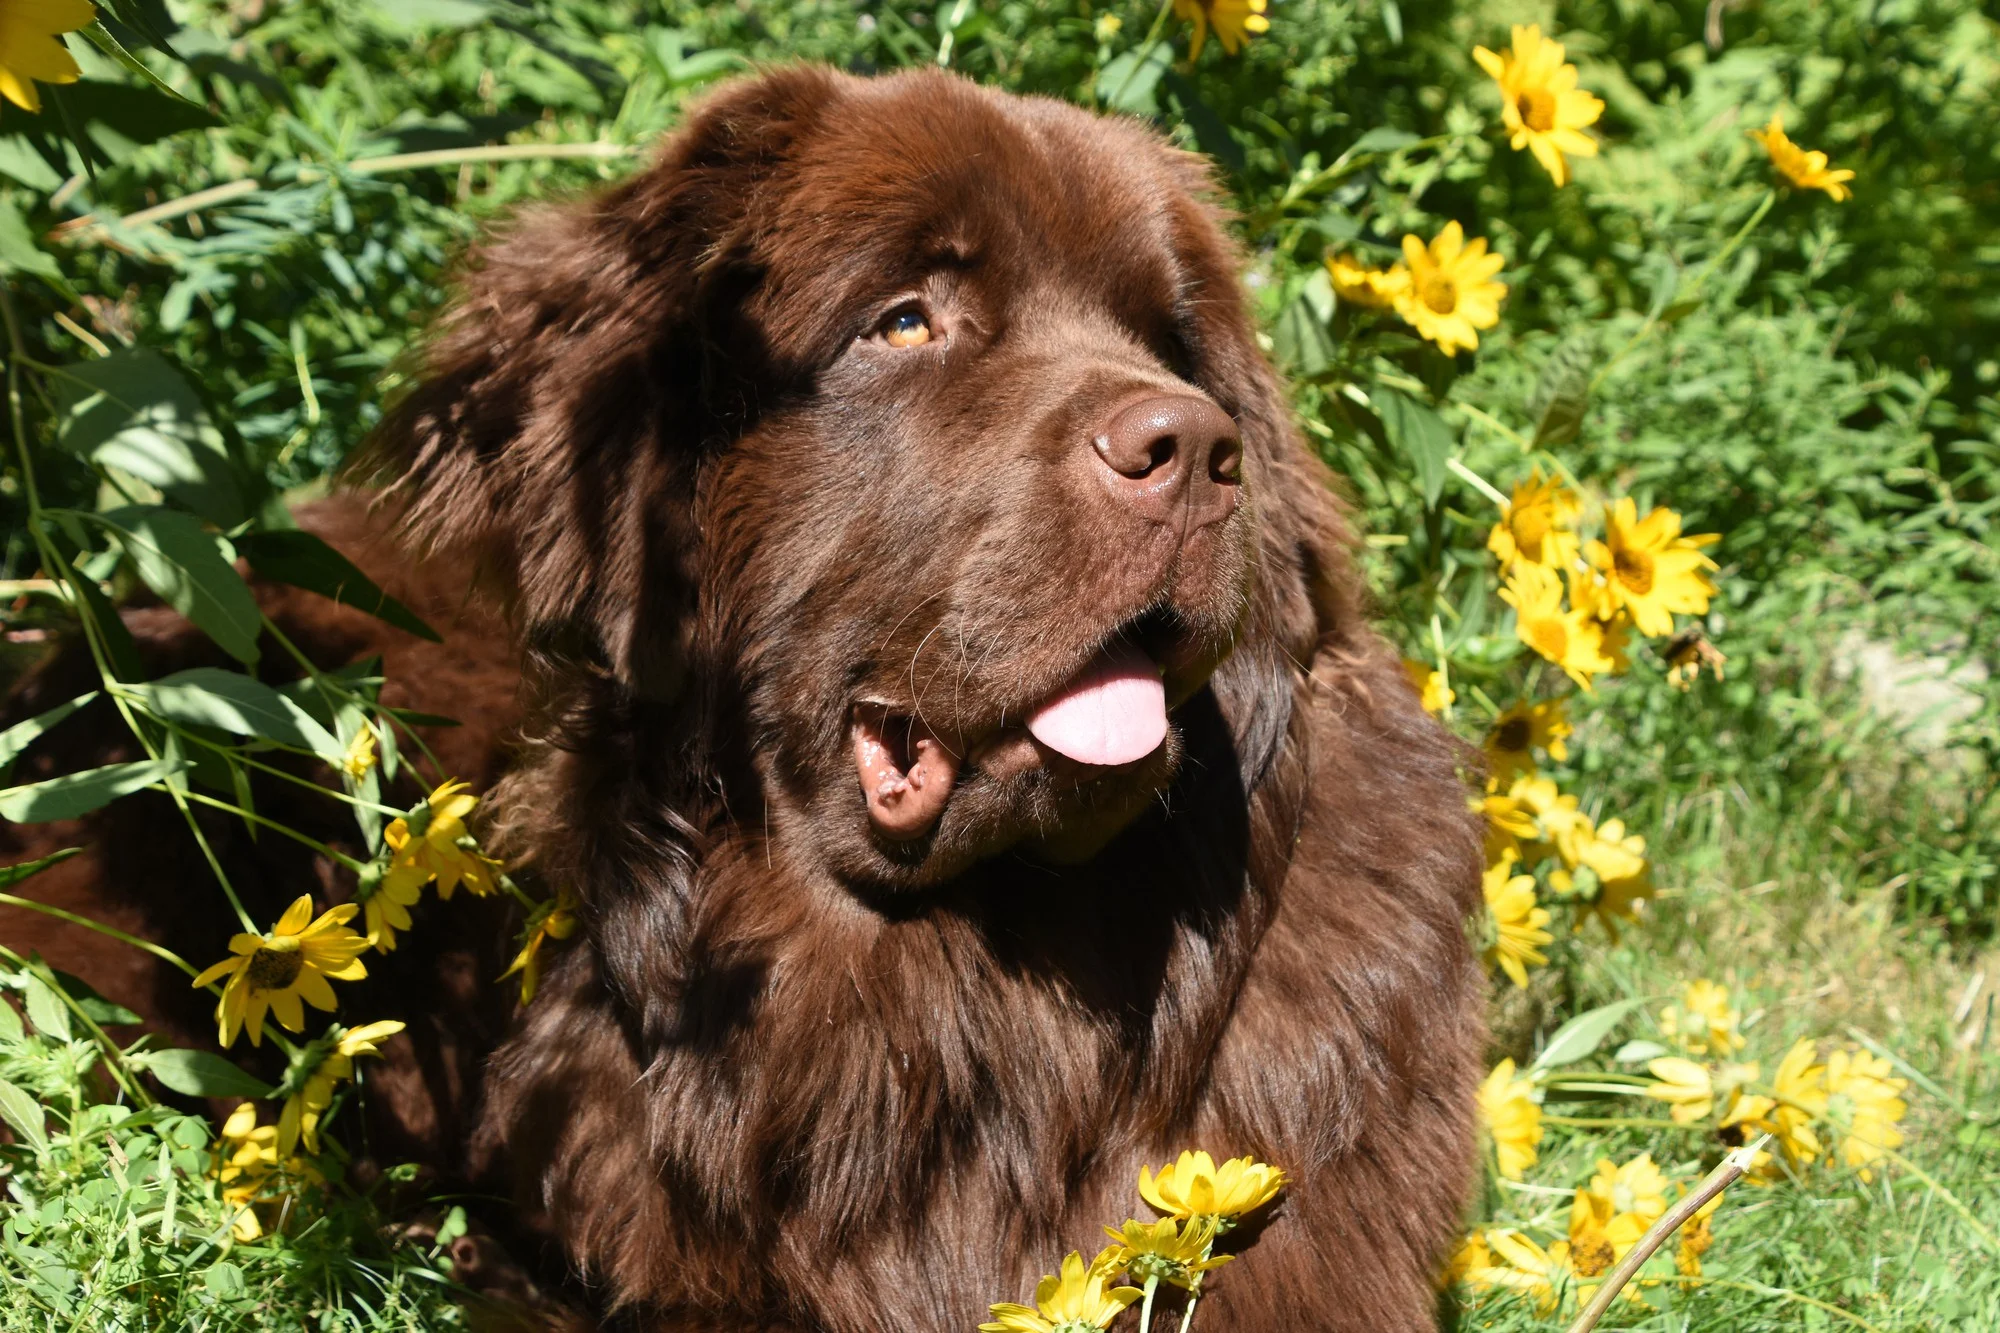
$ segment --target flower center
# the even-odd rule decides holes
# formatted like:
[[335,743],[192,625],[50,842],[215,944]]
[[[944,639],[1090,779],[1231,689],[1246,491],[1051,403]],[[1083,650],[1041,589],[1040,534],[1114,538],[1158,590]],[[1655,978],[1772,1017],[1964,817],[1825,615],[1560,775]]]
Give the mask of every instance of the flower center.
[[1524,752],[1529,748],[1532,732],[1531,722],[1527,718],[1515,717],[1502,723],[1494,730],[1494,746],[1504,752]]
[[290,949],[261,947],[252,955],[246,971],[252,990],[281,990],[293,985],[303,969],[304,962],[295,945]]
[[1438,314],[1449,314],[1455,310],[1457,303],[1456,284],[1448,277],[1442,274],[1431,274],[1423,280],[1420,291],[1421,297],[1427,307]]
[[1654,582],[1654,568],[1651,556],[1629,549],[1621,548],[1614,551],[1613,561],[1616,574],[1624,587],[1634,594],[1643,596],[1650,591]]
[[1573,1240],[1571,1254],[1572,1263],[1578,1274],[1587,1277],[1601,1273],[1610,1267],[1615,1258],[1615,1250],[1603,1232],[1592,1230]]
[[1559,663],[1564,660],[1567,652],[1567,630],[1560,620],[1552,618],[1536,620],[1530,627],[1529,632],[1536,650],[1546,658]]
[[1540,133],[1546,133],[1556,128],[1556,97],[1546,89],[1525,90],[1517,97],[1516,108],[1522,120],[1530,130]]

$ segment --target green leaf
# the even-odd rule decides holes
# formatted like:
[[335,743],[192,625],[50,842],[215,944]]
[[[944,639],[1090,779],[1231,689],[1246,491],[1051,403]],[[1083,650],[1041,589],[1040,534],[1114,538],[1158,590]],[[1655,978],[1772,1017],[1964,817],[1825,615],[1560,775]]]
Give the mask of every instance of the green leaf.
[[1274,350],[1281,363],[1294,374],[1308,378],[1323,373],[1333,361],[1336,349],[1310,293],[1303,289],[1283,308],[1273,332]]
[[236,539],[235,547],[259,576],[313,592],[365,612],[407,632],[440,643],[441,636],[396,599],[386,594],[345,556],[314,534],[300,529],[253,532]]
[[0,816],[23,824],[77,818],[120,797],[164,779],[184,769],[184,762],[140,761],[105,766],[26,785],[0,789]]
[[216,1262],[205,1271],[204,1280],[207,1289],[217,1299],[225,1301],[239,1301],[247,1295],[247,1285],[240,1268],[227,1260]]
[[66,290],[67,286],[55,259],[36,245],[33,234],[19,209],[11,202],[0,202],[0,273],[24,273],[47,279]]
[[0,1117],[38,1153],[47,1149],[47,1139],[42,1108],[35,1098],[9,1081],[0,1078]]
[[110,530],[149,587],[206,633],[229,654],[249,666],[257,662],[261,615],[253,594],[233,568],[234,553],[223,539],[204,530],[192,516],[154,506],[132,506],[92,516]]
[[135,1024],[141,1021],[140,1015],[105,998],[86,982],[72,974],[51,967],[50,972],[58,984],[76,1006],[93,1021],[102,1024]]
[[28,1020],[39,1034],[51,1040],[66,1043],[72,1039],[73,1034],[69,1011],[60,996],[45,982],[35,975],[25,977],[24,992],[24,1006]]
[[1390,441],[1410,460],[1427,508],[1435,506],[1441,494],[1454,441],[1450,428],[1434,410],[1391,388],[1376,386],[1369,395]]
[[95,698],[98,691],[89,691],[0,732],[0,775],[4,775],[9,765],[30,745],[42,735]]
[[248,514],[221,435],[209,419],[199,397],[168,361],[148,349],[138,349],[64,367],[64,377],[51,377],[64,417],[58,436],[58,443],[71,454],[133,474],[202,516],[226,528],[242,523]]
[[1182,118],[1194,133],[1199,148],[1239,176],[1247,169],[1247,161],[1243,148],[1230,133],[1220,115],[1199,96],[1192,81],[1170,69],[1162,77],[1162,83],[1177,106]]
[[1624,1043],[1612,1057],[1616,1062],[1622,1064],[1641,1064],[1670,1054],[1670,1048],[1659,1042],[1650,1040],[1636,1039]]
[[1148,46],[1127,51],[1110,61],[1098,72],[1095,84],[1096,90],[1110,109],[1151,116],[1158,112],[1157,89],[1162,77],[1170,68],[1173,50],[1171,40],[1157,40]]
[[1341,154],[1337,162],[1344,163],[1363,154],[1392,152],[1419,142],[1419,136],[1408,131],[1384,126],[1371,129],[1365,133]]
[[12,1006],[0,999],[0,1040],[9,1041],[19,1041],[25,1037],[25,1030],[21,1017]]
[[1542,1070],[1574,1062],[1592,1055],[1628,1013],[1644,1002],[1640,999],[1629,999],[1594,1008],[1574,1017],[1557,1029],[1530,1067],[1531,1070]]
[[203,667],[185,670],[131,689],[157,715],[185,725],[213,727],[239,735],[265,739],[308,751],[337,764],[345,754],[335,737],[291,700],[252,677],[221,668]]
[[116,680],[139,681],[147,674],[132,635],[115,608],[93,578],[72,566],[65,574],[66,585],[79,596],[103,639],[111,673]]
[[1530,415],[1537,421],[1532,443],[1537,447],[1565,444],[1577,438],[1589,404],[1589,385],[1595,362],[1595,339],[1584,337],[1565,342],[1553,352],[1544,366],[1529,404]]
[[181,1049],[170,1049],[128,1055],[128,1062],[149,1072],[160,1083],[173,1091],[196,1097],[217,1097],[270,1098],[274,1090],[222,1057],[210,1052]]
[[8,889],[30,878],[41,871],[82,852],[82,847],[72,847],[63,849],[44,857],[31,861],[0,867],[0,889]]

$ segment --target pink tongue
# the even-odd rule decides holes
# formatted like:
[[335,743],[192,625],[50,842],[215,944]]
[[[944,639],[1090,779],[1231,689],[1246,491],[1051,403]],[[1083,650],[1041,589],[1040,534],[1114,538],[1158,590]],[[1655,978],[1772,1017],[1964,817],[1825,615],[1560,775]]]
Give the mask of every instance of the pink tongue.
[[1102,766],[1129,764],[1153,752],[1166,737],[1167,720],[1163,685],[1158,667],[1136,648],[1120,647],[1107,651],[1031,714],[1026,723],[1034,738],[1076,762]]

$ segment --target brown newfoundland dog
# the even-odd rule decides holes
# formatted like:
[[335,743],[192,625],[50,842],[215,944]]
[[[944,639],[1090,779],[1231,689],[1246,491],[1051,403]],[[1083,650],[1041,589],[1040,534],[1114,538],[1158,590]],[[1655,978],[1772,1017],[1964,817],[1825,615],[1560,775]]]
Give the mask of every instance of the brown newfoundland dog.
[[[483,251],[364,465],[437,584],[474,565],[505,600],[529,703],[513,768],[489,798],[488,838],[520,875],[577,896],[584,925],[510,1028],[451,1030],[452,997],[418,1001],[417,1054],[455,1042],[463,1075],[378,1079],[378,1115],[428,1118],[410,1140],[509,1183],[527,1224],[555,1241],[604,1306],[638,1328],[964,1331],[1134,1209],[1137,1171],[1191,1146],[1280,1164],[1292,1181],[1278,1203],[1223,1243],[1246,1257],[1213,1281],[1200,1315],[1211,1330],[1416,1330],[1434,1321],[1433,1276],[1468,1187],[1483,987],[1461,922],[1477,895],[1479,842],[1453,749],[1367,622],[1349,524],[1254,337],[1207,171],[1142,126],[929,73],[869,80],[794,68],[731,85],[696,111],[649,171],[597,197],[531,214]],[[408,640],[374,630],[403,698],[469,717],[479,738],[508,716],[482,666],[456,697],[446,658],[413,669]],[[383,549],[338,505],[315,520],[386,575]],[[312,641],[328,653],[367,645],[353,621]]]

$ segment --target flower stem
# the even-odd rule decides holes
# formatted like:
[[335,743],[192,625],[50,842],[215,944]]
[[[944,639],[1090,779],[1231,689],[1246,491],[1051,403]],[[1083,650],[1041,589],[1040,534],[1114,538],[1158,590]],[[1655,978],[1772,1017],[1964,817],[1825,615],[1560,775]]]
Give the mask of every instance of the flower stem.
[[1620,1293],[1654,1252],[1701,1208],[1744,1174],[1769,1139],[1768,1134],[1726,1155],[1709,1175],[1654,1223],[1610,1273],[1569,1329],[1567,1333],[1590,1333]]
[[186,798],[210,807],[226,811],[271,829],[302,844],[353,872],[359,873],[366,868],[364,864],[289,826],[228,802],[190,790],[185,793]]
[[1150,1333],[1150,1322],[1154,1300],[1159,1280],[1158,1274],[1154,1274],[1146,1279],[1143,1289],[1140,1317],[1140,1333]]
[[1141,66],[1149,57],[1154,46],[1158,41],[1172,11],[1173,0],[1163,0],[1144,41],[1135,49],[1133,62],[1108,101],[1110,105],[1116,107]]
[[181,969],[190,976],[198,975],[197,969],[172,951],[94,920],[51,905],[5,893],[0,893],[0,905],[14,906],[42,913],[91,930],[139,949]]

